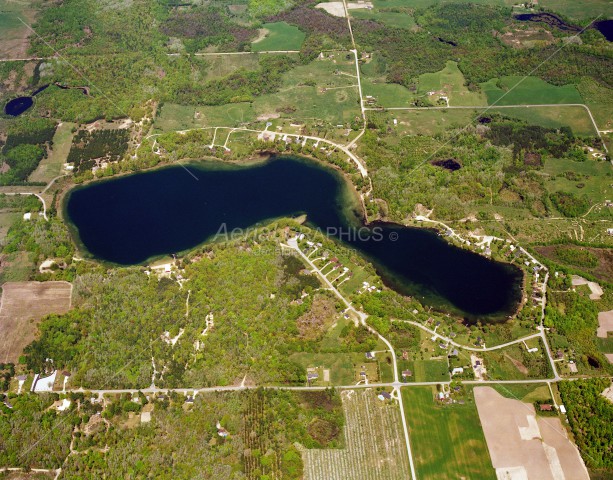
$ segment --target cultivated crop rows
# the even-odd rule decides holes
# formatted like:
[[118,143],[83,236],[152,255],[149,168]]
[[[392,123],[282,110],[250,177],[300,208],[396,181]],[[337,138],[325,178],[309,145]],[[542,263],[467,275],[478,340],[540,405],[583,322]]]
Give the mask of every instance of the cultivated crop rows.
[[401,479],[410,478],[407,455],[402,432],[400,415],[397,403],[385,404],[376,398],[376,393],[370,389],[359,391],[343,391],[343,407],[347,423],[344,428],[346,448],[341,450],[325,449],[312,449],[303,451],[305,480],[331,480],[335,479],[376,480]]

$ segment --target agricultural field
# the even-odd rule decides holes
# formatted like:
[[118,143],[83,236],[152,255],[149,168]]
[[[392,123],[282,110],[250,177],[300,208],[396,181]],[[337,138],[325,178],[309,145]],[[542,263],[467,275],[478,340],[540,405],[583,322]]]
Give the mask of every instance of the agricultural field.
[[276,22],[262,24],[262,28],[265,32],[265,37],[258,40],[252,43],[252,51],[256,52],[267,51],[277,51],[300,50],[306,36],[304,32],[294,26],[290,25],[285,22]]
[[416,27],[415,19],[409,12],[403,11],[396,11],[378,8],[370,10],[366,9],[351,9],[350,14],[352,18],[367,20],[372,20],[380,22],[388,26],[398,28],[412,29]]
[[[353,385],[363,380],[360,375],[360,372],[366,372],[369,382],[386,382],[393,381],[393,374],[389,368],[386,373],[386,378],[381,378],[381,364],[385,363],[384,354],[379,354],[377,361],[367,361],[364,353],[351,352],[347,353],[293,353],[289,359],[307,369],[311,368],[316,370],[319,376],[314,385],[321,385],[325,386],[330,385],[341,386]],[[329,372],[329,377],[326,376],[324,369]],[[329,378],[328,382],[325,378]]]
[[586,0],[579,2],[572,0],[542,0],[538,3],[544,7],[555,12],[586,23],[594,19],[599,13],[604,18],[610,18],[613,14],[613,4],[608,0]]
[[58,125],[53,138],[53,146],[48,156],[42,159],[38,166],[28,179],[31,182],[48,182],[61,174],[63,165],[67,160],[74,135],[73,129],[77,125],[69,122],[63,122]]
[[490,105],[514,105],[531,104],[535,105],[550,104],[580,104],[584,103],[582,98],[575,85],[570,85],[558,86],[552,85],[536,77],[507,76],[496,80],[496,78],[482,84],[481,87],[487,97],[487,100]]
[[559,418],[538,416],[533,405],[518,400],[506,398],[490,387],[474,387],[474,394],[479,416],[494,468],[498,477],[516,475],[520,478],[537,478],[542,479],[571,478],[579,480],[589,480],[589,475],[576,447],[569,438]]
[[596,132],[587,111],[582,106],[562,106],[540,107],[517,107],[499,108],[495,107],[488,107],[487,112],[496,113],[512,118],[524,121],[532,125],[536,125],[548,128],[559,128],[565,126],[570,127],[575,135],[592,137],[596,135]]
[[588,77],[582,79],[577,88],[584,100],[584,102],[590,109],[599,128],[603,130],[613,130],[613,95],[611,95],[610,90],[602,86]]
[[402,389],[402,396],[408,423],[413,454],[418,478],[443,480],[467,478],[474,479],[496,479],[495,472],[492,466],[476,407],[472,398],[472,391],[464,403],[442,404],[435,399],[436,391],[435,387],[412,387]]
[[302,449],[302,456],[304,463],[304,480],[355,480],[374,479],[389,480],[410,477],[409,466],[398,404],[379,401],[373,389],[362,389],[360,390],[346,390],[341,393],[345,418],[345,425],[343,430],[345,441],[345,449]]
[[17,283],[5,283],[2,287],[2,295],[0,311],[0,358],[3,362],[17,362],[23,350],[36,336],[36,330],[37,322],[47,315],[53,313],[61,314],[67,312],[71,305],[72,284],[65,282],[19,282]]
[[[423,8],[439,3],[438,0],[373,0],[373,5],[378,8],[393,7],[400,7]],[[447,3],[470,3],[490,5],[512,5],[516,3],[514,0],[452,0]]]
[[0,59],[13,59],[24,58],[27,54],[27,49],[29,45],[28,38],[31,32],[28,27],[19,20],[20,17],[27,23],[32,24],[37,13],[32,1],[22,1],[0,0],[0,38],[2,38],[0,45]]
[[533,403],[537,401],[551,401],[551,393],[548,386],[545,384],[522,384],[518,383],[514,384],[510,383],[504,384],[499,383],[491,385],[494,390],[504,397],[521,401],[525,403]]

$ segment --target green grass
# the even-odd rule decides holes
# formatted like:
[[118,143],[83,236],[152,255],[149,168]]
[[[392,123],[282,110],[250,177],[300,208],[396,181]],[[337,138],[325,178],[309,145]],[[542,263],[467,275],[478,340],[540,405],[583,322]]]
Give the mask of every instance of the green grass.
[[[395,7],[402,7],[421,8],[440,3],[440,0],[373,0],[373,5],[378,8]],[[493,5],[511,5],[518,2],[512,0],[448,0],[448,3],[471,3]]]
[[613,130],[613,96],[608,88],[602,86],[588,77],[584,77],[577,87],[584,100],[584,102],[590,109],[599,128],[603,130]]
[[256,52],[265,51],[294,50],[299,50],[306,36],[306,34],[296,27],[283,22],[277,22],[273,23],[266,23],[261,26],[268,31],[266,37],[258,42],[252,43],[252,50]]
[[208,55],[205,57],[197,57],[200,58],[205,58],[208,66],[205,80],[209,80],[223,78],[240,69],[251,70],[257,70],[259,66],[259,61],[260,55],[256,53],[251,54],[231,55]]
[[613,3],[609,0],[584,0],[580,1],[574,0],[541,0],[539,3],[541,6],[577,20],[593,20],[597,15],[601,14],[603,18],[613,17]]
[[317,59],[307,65],[299,66],[284,74],[282,88],[276,93],[256,97],[253,103],[254,109],[257,115],[274,116],[307,122],[312,121],[324,121],[333,125],[350,123],[355,117],[360,115],[355,68],[351,55],[344,52],[334,54],[333,58]]
[[555,107],[535,107],[499,108],[493,107],[488,109],[488,113],[498,113],[507,117],[514,118],[528,122],[529,124],[552,128],[558,128],[564,126],[569,126],[575,135],[584,136],[594,136],[596,133],[588,113],[583,107],[553,106]]
[[469,91],[465,84],[465,79],[456,62],[448,61],[444,69],[438,72],[419,75],[418,90],[418,95],[422,96],[426,96],[428,92],[435,91],[443,92],[449,99],[450,106],[483,106],[487,104],[485,95],[481,92],[473,92]]
[[540,400],[551,400],[551,394],[547,385],[545,384],[492,384],[491,386],[502,395],[507,398],[510,398],[522,401],[527,403],[531,403]]
[[414,459],[418,478],[447,480],[464,478],[473,480],[484,479],[495,479],[496,475],[491,463],[486,443],[475,404],[471,400],[464,404],[437,405],[433,398],[436,391],[431,387],[411,387],[402,389],[402,396],[407,416]]
[[[364,79],[362,82],[362,90],[367,106],[394,107],[411,107],[414,96],[406,87],[396,84],[385,83],[384,80],[378,80]],[[377,104],[372,105],[368,104],[368,100],[367,96],[373,96]]]
[[[359,370],[362,365],[366,366],[369,372],[377,367],[377,362],[365,362],[364,353],[304,353],[295,353],[290,356],[290,360],[299,364],[306,368],[313,367],[321,367],[330,370],[330,382],[334,385],[351,385],[357,383],[358,379]],[[324,380],[321,374],[319,381]]]
[[477,114],[474,110],[466,109],[459,109],[457,110],[421,110],[399,111],[389,112],[388,115],[398,120],[398,125],[395,127],[400,134],[411,135],[415,135],[419,134],[431,136],[451,128],[463,127],[477,118]]
[[252,104],[245,102],[242,103],[230,104],[219,106],[187,106],[175,104],[165,104],[155,121],[154,128],[158,131],[167,131],[184,130],[192,128],[212,127],[236,127],[244,123],[249,123],[256,120]]
[[545,104],[582,104],[583,100],[575,85],[570,85],[558,86],[552,85],[536,77],[530,77],[509,76],[498,79],[492,79],[480,85],[485,92],[489,104],[504,105]]
[[[613,182],[612,172],[610,163],[604,161],[588,160],[584,162],[578,162],[566,158],[562,159],[546,159],[544,167],[544,172],[550,175],[552,179],[544,183],[549,192],[563,191],[567,192],[571,192],[577,195],[587,195],[592,203],[601,202],[610,198],[613,191],[611,185]],[[581,180],[575,181],[569,180],[562,175],[567,171],[571,171],[582,176]],[[583,188],[576,188],[579,183],[585,184]]]
[[74,135],[72,131],[76,124],[67,122],[63,122],[57,128],[53,138],[53,147],[48,157],[43,159],[35,171],[29,176],[29,181],[36,182],[48,182],[60,175],[63,165],[66,161],[69,153]]
[[443,360],[416,360],[412,362],[408,362],[409,368],[413,373],[413,375],[410,380],[416,382],[433,381],[449,381],[448,363]]
[[403,12],[382,11],[377,9],[370,10],[364,9],[352,9],[350,12],[351,16],[358,19],[378,21],[388,26],[392,27],[410,29],[416,26],[413,16],[407,13]]

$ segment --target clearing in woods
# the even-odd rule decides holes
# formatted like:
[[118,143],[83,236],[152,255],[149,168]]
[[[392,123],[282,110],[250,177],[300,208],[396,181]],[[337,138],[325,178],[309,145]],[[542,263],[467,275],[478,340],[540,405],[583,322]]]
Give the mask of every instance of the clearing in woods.
[[63,165],[66,161],[71,147],[74,135],[73,130],[76,124],[67,122],[59,123],[53,138],[53,148],[47,157],[42,159],[35,171],[31,174],[28,180],[31,182],[43,182],[47,183],[61,174]]
[[431,479],[495,479],[495,472],[491,463],[485,439],[475,404],[468,400],[463,404],[452,404],[444,405],[435,400],[435,391],[432,386],[420,387],[402,388],[402,396],[405,407],[415,464],[418,478]]
[[306,36],[306,34],[296,27],[283,22],[276,22],[263,24],[262,27],[267,30],[267,35],[262,39],[252,43],[252,50],[256,52],[267,51],[300,50]]
[[72,284],[62,281],[49,281],[47,282],[10,282],[2,285],[2,295],[0,307],[0,361],[16,363],[24,348],[36,338],[37,322],[47,315],[53,313],[64,313],[68,311],[71,305]]
[[404,440],[399,409],[397,404],[380,401],[373,389],[342,391],[343,408],[345,416],[344,436],[346,448],[337,450],[331,449],[303,449],[304,471],[304,480],[370,480],[405,479],[410,478],[408,459]]

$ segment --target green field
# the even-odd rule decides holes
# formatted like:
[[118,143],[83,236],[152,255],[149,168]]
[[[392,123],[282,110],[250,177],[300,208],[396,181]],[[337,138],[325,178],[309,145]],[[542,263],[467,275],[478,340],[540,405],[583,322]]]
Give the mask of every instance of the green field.
[[192,128],[213,127],[236,127],[244,123],[249,123],[256,120],[254,111],[251,103],[243,102],[242,103],[230,104],[218,106],[188,106],[173,104],[165,104],[162,108],[160,113],[156,119],[154,125],[156,131],[169,131],[184,130]]
[[542,0],[538,3],[544,7],[569,17],[579,20],[593,20],[597,15],[601,14],[603,18],[609,18],[613,16],[613,3],[609,0],[584,0],[580,1],[574,0]]
[[558,128],[564,126],[569,126],[575,135],[584,136],[594,136],[596,133],[588,113],[583,107],[577,106],[554,106],[552,107],[532,107],[500,108],[492,107],[487,110],[488,113],[498,113],[505,116],[525,121],[530,124],[551,128]]
[[300,50],[306,36],[306,34],[296,27],[283,22],[276,22],[263,24],[262,27],[268,31],[265,38],[259,41],[252,43],[252,51],[256,52],[267,51]]
[[492,384],[491,386],[502,395],[505,397],[522,401],[528,403],[532,403],[539,400],[544,401],[551,399],[551,394],[547,384]]
[[22,1],[0,0],[0,37],[2,40],[0,43],[0,59],[9,58],[22,58],[26,52],[28,43],[26,39],[29,33],[29,28],[18,19],[21,18],[27,23],[32,23],[36,12],[31,7],[29,1]]
[[402,396],[409,426],[411,442],[418,478],[447,480],[452,479],[495,479],[496,475],[491,463],[487,447],[476,407],[472,400],[467,400],[466,404],[437,405],[434,399],[435,391],[434,387],[411,387],[402,389]]
[[231,74],[240,69],[251,70],[257,70],[259,66],[259,61],[260,55],[256,53],[251,54],[229,55],[208,55],[205,57],[197,57],[206,59],[207,64],[205,80],[209,80],[223,78]]
[[272,118],[279,117],[303,121],[323,121],[334,125],[347,123],[360,116],[358,94],[355,67],[352,54],[344,52],[329,54],[331,58],[317,59],[307,65],[301,65],[283,74],[283,83],[278,93],[263,95],[255,98],[253,104],[257,116],[266,116]]
[[408,369],[412,371],[413,375],[407,381],[412,382],[439,381],[444,382],[449,381],[449,369],[447,361],[441,360],[417,360],[413,361],[399,361],[399,370]]
[[401,110],[387,112],[391,117],[397,119],[398,125],[395,127],[399,134],[410,135],[427,135],[431,136],[437,133],[441,133],[450,128],[461,128],[472,122],[476,121],[478,115],[476,111],[471,109],[459,109],[455,110]]
[[583,98],[585,103],[590,109],[600,130],[613,130],[613,96],[608,88],[602,86],[590,78],[584,77],[577,87]]
[[[547,159],[544,168],[544,172],[552,177],[545,183],[547,190],[551,192],[562,191],[571,192],[577,195],[587,195],[592,203],[602,202],[610,198],[613,191],[611,187],[612,179],[612,169],[610,163],[604,161],[588,160],[584,162],[578,162],[564,157],[564,159]],[[572,172],[575,174],[569,178],[564,176],[565,172]],[[581,189],[576,186],[581,184],[585,185]]]
[[426,96],[428,92],[437,91],[443,92],[449,99],[449,104],[453,106],[484,106],[487,104],[485,96],[482,92],[473,92],[469,91],[465,84],[465,79],[456,62],[448,61],[444,69],[438,72],[432,73],[428,73],[420,75],[418,83],[418,95],[422,96]]
[[[359,371],[361,366],[365,366],[370,378],[372,379],[373,373],[377,368],[377,362],[366,362],[364,353],[308,353],[295,353],[290,356],[291,361],[295,362],[301,365],[305,368],[312,368],[316,367],[321,370],[326,369],[330,369],[330,383],[333,385],[351,385],[356,384],[359,380]],[[319,382],[324,385],[322,372],[320,372]]]
[[492,79],[480,85],[487,96],[488,104],[505,105],[516,105],[533,104],[537,105],[546,104],[583,104],[583,99],[575,86],[571,85],[557,86],[549,84],[537,77],[530,77],[509,76],[498,79]]
[[48,157],[42,159],[38,167],[29,177],[29,181],[34,182],[48,182],[61,174],[62,166],[66,162],[71,146],[74,134],[71,130],[77,125],[67,122],[63,122],[57,128],[53,138],[53,147]]
[[350,10],[350,16],[358,19],[378,21],[386,25],[391,27],[411,29],[416,26],[414,18],[409,14],[405,12],[383,11],[376,9],[371,10],[363,9],[354,9]]
[[[372,2],[374,6],[378,8],[395,7],[404,7],[421,8],[440,3],[440,0],[373,0]],[[512,0],[451,0],[446,3],[470,3],[496,5],[511,5],[518,2]]]

